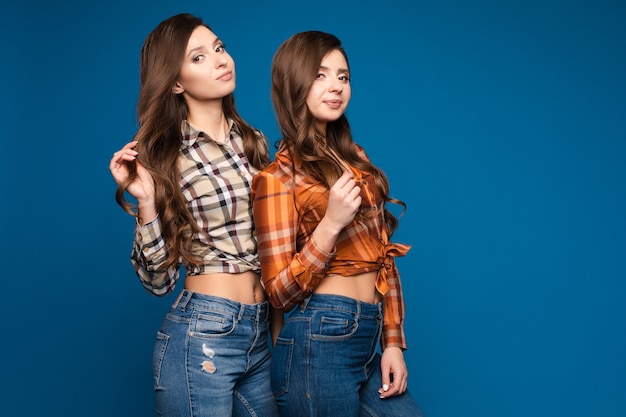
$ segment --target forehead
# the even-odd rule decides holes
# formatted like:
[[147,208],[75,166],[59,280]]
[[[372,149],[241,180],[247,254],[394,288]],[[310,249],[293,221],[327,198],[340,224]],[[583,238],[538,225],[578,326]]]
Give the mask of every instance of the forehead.
[[321,67],[336,69],[338,68],[347,70],[348,66],[347,61],[344,55],[341,51],[335,49],[331,51],[326,55],[325,55],[320,64]]
[[212,47],[218,39],[217,37],[211,30],[204,26],[197,26],[193,31],[189,39],[187,46],[187,51],[204,47]]

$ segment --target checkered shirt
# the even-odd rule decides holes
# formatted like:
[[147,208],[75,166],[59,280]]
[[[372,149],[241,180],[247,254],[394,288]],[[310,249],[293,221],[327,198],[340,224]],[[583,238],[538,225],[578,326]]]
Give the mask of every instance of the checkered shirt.
[[[263,284],[270,300],[274,306],[287,311],[306,298],[327,274],[350,276],[377,270],[376,288],[383,296],[384,312],[381,344],[383,348],[393,346],[407,349],[403,327],[404,315],[404,304],[400,280],[394,258],[406,254],[410,246],[389,243],[387,226],[384,220],[384,202],[379,193],[371,174],[353,168],[355,179],[361,187],[362,204],[358,215],[338,236],[333,253],[325,252],[318,247],[311,235],[324,215],[328,201],[328,189],[320,183],[305,175],[292,160],[290,154],[284,146],[279,149],[273,162],[254,178],[252,188],[253,210],[261,263]],[[355,145],[361,158],[367,161],[367,156],[361,147]]]
[[[204,233],[194,233],[192,237],[192,251],[204,261],[198,266],[184,265],[186,274],[190,276],[208,273],[239,273],[247,271],[260,272],[259,260],[252,221],[252,211],[250,197],[250,188],[253,177],[258,171],[250,165],[243,151],[243,141],[237,126],[230,120],[230,131],[225,145],[218,143],[188,123],[183,123],[183,138],[178,161],[181,173],[180,185],[189,210]],[[161,234],[161,219],[157,218],[141,227],[136,225],[131,261],[143,286],[150,292],[160,296],[170,293],[174,288],[179,277],[182,260],[168,269],[161,268],[168,254],[168,246]],[[267,141],[260,133],[260,140]]]

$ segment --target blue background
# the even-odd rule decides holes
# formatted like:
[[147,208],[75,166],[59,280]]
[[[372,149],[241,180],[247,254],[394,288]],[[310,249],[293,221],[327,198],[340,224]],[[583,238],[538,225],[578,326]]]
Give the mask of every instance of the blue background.
[[596,0],[440,1],[317,2],[265,1],[110,1],[102,2],[11,2],[1,6],[2,74],[0,179],[2,187],[2,333],[0,414],[8,416],[154,416],[151,368],[153,336],[174,297],[154,298],[142,289],[129,262],[133,222],[114,202],[115,186],[107,168],[112,153],[131,139],[136,128],[135,107],[138,90],[138,55],[145,36],[163,19],[183,11],[201,15],[224,41],[237,62],[238,82],[236,96],[240,113],[274,142],[278,135],[269,95],[269,68],[276,46],[295,32],[316,28],[336,34],[345,44],[353,71],[353,99],[348,111],[355,138],[390,176],[392,194],[409,205],[394,240],[413,245],[408,255],[398,261],[406,294],[410,387],[428,417],[625,416],[626,412],[626,2]]

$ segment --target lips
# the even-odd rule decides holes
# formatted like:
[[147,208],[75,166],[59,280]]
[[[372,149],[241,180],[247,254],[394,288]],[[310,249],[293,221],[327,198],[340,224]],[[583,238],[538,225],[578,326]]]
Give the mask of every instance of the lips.
[[342,101],[340,100],[329,100],[325,101],[325,103],[326,105],[333,109],[338,109],[341,107],[342,103]]
[[221,75],[217,78],[217,80],[224,81],[230,81],[233,77],[233,72],[231,71],[229,71]]

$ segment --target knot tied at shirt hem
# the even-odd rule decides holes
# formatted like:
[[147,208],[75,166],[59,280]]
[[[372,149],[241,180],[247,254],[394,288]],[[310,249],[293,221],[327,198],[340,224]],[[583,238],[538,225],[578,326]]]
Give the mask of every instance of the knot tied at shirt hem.
[[397,269],[394,258],[406,255],[410,248],[409,245],[393,243],[384,245],[382,249],[381,254],[377,260],[381,267],[378,273],[375,285],[377,290],[381,295],[385,295],[390,289],[388,282],[389,276],[397,276]]

